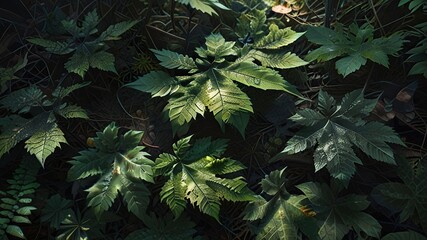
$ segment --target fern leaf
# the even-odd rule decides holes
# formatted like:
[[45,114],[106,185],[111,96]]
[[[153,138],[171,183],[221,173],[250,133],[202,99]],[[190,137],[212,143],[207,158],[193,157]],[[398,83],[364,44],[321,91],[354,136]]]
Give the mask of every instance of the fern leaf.
[[165,201],[169,207],[176,218],[177,218],[181,215],[185,208],[187,203],[185,199],[186,195],[186,185],[182,181],[182,171],[176,174],[172,174],[170,179],[164,184],[160,193],[161,201]]
[[162,71],[151,71],[151,72],[139,78],[135,81],[127,84],[125,86],[141,91],[151,93],[153,97],[163,97],[172,94],[178,90],[180,86],[179,82],[175,79],[166,73]]
[[57,110],[57,113],[63,117],[68,119],[71,118],[78,118],[87,119],[89,118],[85,110],[79,106],[75,105],[68,105],[70,106],[66,106]]
[[293,68],[303,66],[308,64],[309,63],[305,61],[300,58],[295,54],[290,52],[285,53],[281,52],[267,53],[261,51],[255,50],[251,50],[248,55],[251,56],[257,60],[261,62],[262,66],[270,67],[274,68],[285,69]]
[[160,65],[169,69],[175,69],[175,68],[179,69],[192,70],[197,69],[197,67],[193,59],[186,55],[181,54],[168,50],[162,49],[164,50],[159,50],[151,49],[151,51],[155,53],[156,57],[160,62]]
[[213,140],[212,141],[210,137],[198,139],[194,143],[192,147],[186,151],[184,156],[182,156],[183,161],[187,162],[191,162],[199,160],[206,156],[213,156],[218,157],[222,155],[226,149],[228,140],[224,139],[219,139]]
[[218,15],[217,12],[211,7],[214,6],[220,8],[220,9],[229,10],[229,8],[228,8],[222,4],[217,0],[178,0],[176,1],[182,4],[189,5],[193,8],[198,10],[204,13],[206,13],[210,15]]
[[42,130],[42,131],[37,132],[28,139],[25,143],[26,143],[25,147],[29,153],[35,155],[40,162],[43,167],[44,163],[47,157],[51,155],[54,152],[55,148],[60,147],[60,143],[67,143],[63,133],[60,129],[56,127],[56,126],[46,131]]
[[225,61],[224,57],[230,56],[237,55],[236,51],[233,48],[236,42],[226,41],[225,42],[225,38],[220,34],[212,34],[205,38],[207,39],[206,40],[205,45],[206,45],[206,49],[202,48],[197,48],[196,51],[200,57],[205,58],[209,57],[210,56],[215,58],[214,62],[219,63]]
[[105,31],[101,33],[100,38],[99,36],[98,41],[114,40],[118,40],[120,36],[121,35],[132,28],[135,25],[140,21],[134,20],[136,21],[126,21],[122,22],[112,25],[109,26]]
[[93,208],[95,214],[99,219],[103,212],[107,211],[112,205],[114,201],[118,194],[119,189],[121,188],[122,176],[114,174],[110,172],[110,173],[105,174],[92,186],[85,191],[89,192],[87,197],[89,201],[87,205],[88,206]]
[[118,74],[114,65],[115,59],[113,54],[103,51],[98,51],[100,52],[92,53],[88,58],[89,66],[95,68],[105,71],[109,71]]
[[269,26],[269,31],[268,35],[267,35],[254,44],[254,48],[259,49],[278,49],[278,48],[286,46],[294,42],[305,33],[298,33],[294,31],[289,28],[281,29],[274,23]]
[[33,44],[43,47],[49,52],[55,54],[62,55],[67,54],[75,50],[72,48],[68,42],[51,41],[49,40],[38,38],[30,38],[26,40]]
[[43,99],[46,97],[40,89],[33,85],[32,86],[20,89],[9,94],[4,98],[0,100],[0,105],[9,109],[13,112],[18,113],[28,113],[31,107],[38,106],[42,106]]
[[90,65],[88,55],[84,54],[81,50],[77,50],[69,59],[64,65],[68,72],[77,74],[81,77],[83,78],[83,77],[88,70]]
[[258,199],[253,192],[246,187],[246,183],[239,178],[231,179],[217,179],[213,178],[212,180],[209,180],[205,183],[218,194],[217,195],[227,200],[235,202],[238,201],[253,201]]
[[150,193],[145,185],[137,182],[134,182],[122,176],[121,181],[122,186],[120,190],[123,196],[123,198],[127,205],[128,211],[136,215],[138,218],[143,219],[146,217],[145,210],[147,209],[149,202]]

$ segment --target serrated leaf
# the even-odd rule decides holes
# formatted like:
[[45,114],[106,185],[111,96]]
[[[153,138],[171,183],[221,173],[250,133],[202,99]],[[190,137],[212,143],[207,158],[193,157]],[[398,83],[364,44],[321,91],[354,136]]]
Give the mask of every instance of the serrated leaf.
[[62,99],[69,95],[76,90],[87,86],[91,83],[89,82],[82,82],[84,83],[79,83],[71,85],[67,87],[58,87],[52,92],[52,96]]
[[127,205],[127,209],[138,217],[138,218],[143,219],[147,216],[145,212],[149,204],[150,198],[150,193],[146,186],[140,182],[135,182],[130,180],[126,178],[122,178],[121,184],[123,185],[120,191],[122,192],[123,198]]
[[343,75],[345,77],[351,73],[352,73],[360,69],[361,66],[365,65],[367,60],[359,54],[357,53],[352,54],[352,55],[342,58],[336,62],[336,68],[339,74]]
[[204,0],[206,1],[200,0],[177,0],[178,3],[189,5],[193,8],[198,10],[204,13],[206,13],[210,15],[218,15],[218,14],[213,8],[213,6],[218,7],[218,8],[227,10],[230,8],[228,8],[222,4],[217,0]]
[[55,148],[60,147],[60,143],[67,143],[63,133],[59,128],[53,127],[52,129],[45,131],[41,131],[37,132],[30,137],[25,143],[26,143],[25,147],[29,153],[35,155],[40,162],[43,167],[44,163],[47,157],[51,155],[55,150]]
[[267,35],[254,44],[254,48],[259,49],[278,49],[278,48],[286,46],[294,42],[305,33],[298,33],[294,31],[290,28],[281,29],[274,23],[269,26],[269,31],[268,35]]
[[57,110],[57,113],[63,117],[68,119],[71,118],[78,118],[87,119],[89,118],[85,110],[79,106],[75,105],[70,105],[63,108]]
[[75,50],[72,48],[69,42],[65,42],[53,41],[45,39],[39,38],[30,38],[26,40],[31,43],[45,48],[50,53],[62,55],[67,54]]
[[112,205],[114,201],[118,194],[118,192],[121,187],[121,177],[122,176],[110,173],[106,173],[96,183],[87,190],[89,193],[87,197],[89,201],[87,206],[93,208],[95,214],[99,219],[103,212],[107,211]]
[[160,193],[161,201],[165,201],[169,207],[176,218],[180,216],[184,210],[188,202],[185,200],[186,194],[186,185],[181,181],[182,177],[182,172],[175,175],[171,175],[171,177],[164,185]]
[[400,232],[396,232],[390,233],[381,238],[381,240],[427,240],[427,237],[424,236],[416,232],[409,230],[411,231]]
[[151,49],[151,51],[155,53],[156,58],[160,61],[160,65],[169,69],[175,69],[175,68],[179,69],[192,70],[197,68],[197,67],[193,59],[186,55],[180,54],[179,53],[164,49],[160,50]]
[[98,40],[100,41],[109,40],[116,40],[120,39],[119,36],[121,35],[132,28],[135,25],[140,21],[135,20],[133,21],[126,21],[111,25],[101,34]]
[[166,73],[162,71],[151,71],[150,73],[143,75],[145,76],[139,77],[136,81],[126,84],[125,86],[141,91],[151,93],[153,97],[163,97],[172,94],[178,90],[180,86],[179,82],[174,78],[170,76]]
[[334,98],[325,92],[320,91],[318,98],[317,111],[305,109],[299,111],[289,119],[306,126],[298,132],[288,141],[288,145],[282,152],[293,154],[314,146],[318,143],[314,155],[314,164],[316,172],[325,167],[326,167],[334,178],[339,179],[347,184],[352,176],[355,172],[355,163],[362,164],[361,160],[356,156],[352,149],[353,144],[359,148],[368,155],[378,161],[383,161],[391,164],[395,164],[393,152],[391,148],[387,143],[392,143],[401,145],[405,145],[391,128],[379,122],[371,122],[367,123],[361,118],[368,115],[375,105],[376,100],[364,99],[361,90],[357,90],[345,95],[340,104],[337,104]]
[[43,99],[46,97],[40,89],[34,85],[14,91],[2,99],[0,100],[0,104],[5,107],[16,113],[25,113],[29,112],[31,108],[37,106],[42,106]]
[[95,68],[105,71],[109,71],[118,74],[114,65],[115,61],[114,55],[110,53],[103,51],[98,51],[100,52],[92,53],[88,58],[89,66]]
[[285,69],[293,68],[303,66],[308,64],[309,63],[303,60],[295,54],[290,52],[271,52],[273,53],[267,52],[269,53],[256,50],[253,50],[248,54],[257,60],[261,62],[262,66],[270,67],[274,68]]
[[90,65],[89,60],[89,56],[85,54],[80,51],[76,51],[69,59],[64,65],[68,72],[77,74],[81,77],[83,78],[83,77],[88,70]]

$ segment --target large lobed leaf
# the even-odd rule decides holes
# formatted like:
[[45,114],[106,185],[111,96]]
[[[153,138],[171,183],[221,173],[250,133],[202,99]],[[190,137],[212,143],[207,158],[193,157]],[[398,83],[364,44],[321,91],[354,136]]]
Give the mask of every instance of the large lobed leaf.
[[373,159],[391,164],[395,164],[393,152],[391,147],[386,143],[391,143],[400,145],[404,145],[400,139],[391,128],[379,122],[372,122],[366,123],[362,118],[368,115],[375,105],[376,100],[372,100],[364,99],[363,94],[361,90],[356,90],[346,94],[338,105],[332,97],[323,91],[319,92],[317,111],[307,109],[299,111],[289,119],[305,126],[289,140],[287,146],[282,152],[292,154],[303,151],[318,144],[314,153],[314,164],[316,172],[325,167],[326,167],[331,175],[347,184],[355,172],[355,163],[362,164],[361,160],[356,156],[351,147],[356,146]]

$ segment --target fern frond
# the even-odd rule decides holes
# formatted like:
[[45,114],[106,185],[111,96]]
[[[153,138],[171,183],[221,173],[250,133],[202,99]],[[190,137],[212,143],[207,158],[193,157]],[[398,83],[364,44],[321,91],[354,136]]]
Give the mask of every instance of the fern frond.
[[45,48],[45,50],[54,54],[63,55],[67,54],[75,50],[71,45],[70,42],[66,42],[52,41],[46,39],[38,38],[30,38],[26,40],[31,43]]
[[95,215],[99,218],[103,212],[107,211],[112,205],[114,201],[118,194],[119,189],[122,187],[122,176],[110,172],[103,175],[94,185],[87,189],[88,195],[87,197],[89,201],[87,205],[88,206],[93,208]]
[[186,197],[186,189],[187,187],[183,181],[182,183],[182,171],[176,174],[172,174],[170,179],[164,184],[160,193],[161,201],[164,201],[169,206],[176,219],[180,216],[184,210],[187,204]]
[[86,111],[82,107],[75,105],[69,105],[67,106],[66,106],[57,110],[57,113],[61,116],[67,119],[72,118],[76,118],[87,119],[89,118]]
[[299,57],[295,54],[290,52],[283,52],[265,53],[261,51],[257,50],[252,50],[247,54],[250,56],[261,62],[262,66],[282,69],[286,69],[298,67],[303,66],[308,64],[309,63],[305,61]]
[[128,211],[136,215],[138,218],[143,219],[147,216],[145,212],[148,206],[149,202],[150,192],[146,186],[140,182],[135,182],[122,176],[121,181],[122,186],[120,190],[119,190],[123,196],[124,201],[126,202]]
[[139,78],[135,81],[127,84],[125,86],[141,91],[151,93],[153,97],[163,97],[172,94],[178,90],[180,86],[179,82],[177,81],[166,73],[162,71],[151,71],[151,72]]

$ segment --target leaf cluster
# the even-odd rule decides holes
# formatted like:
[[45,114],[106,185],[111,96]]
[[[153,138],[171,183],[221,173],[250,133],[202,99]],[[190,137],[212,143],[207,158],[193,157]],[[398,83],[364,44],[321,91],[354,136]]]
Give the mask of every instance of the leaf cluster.
[[154,169],[156,175],[166,176],[167,180],[163,186],[160,195],[162,201],[166,202],[176,219],[180,216],[186,207],[188,200],[202,212],[213,217],[219,222],[220,202],[221,199],[231,201],[250,201],[256,199],[254,193],[247,187],[243,177],[228,178],[220,176],[234,173],[244,169],[244,166],[238,161],[228,158],[220,158],[227,146],[227,141],[222,139],[212,140],[208,138],[197,139],[192,145],[190,142],[192,136],[178,140],[173,146],[174,154],[163,153],[156,159]]
[[110,208],[120,192],[127,205],[128,210],[140,218],[144,217],[149,201],[150,192],[143,181],[154,183],[153,176],[153,171],[152,167],[154,162],[147,158],[148,154],[143,151],[144,147],[139,145],[144,132],[131,130],[123,134],[119,134],[119,129],[114,122],[106,127],[102,132],[97,132],[97,137],[93,138],[96,147],[81,151],[78,156],[76,156],[69,162],[72,166],[68,172],[68,180],[72,181],[86,178],[94,176],[99,176],[97,181],[87,190],[88,194],[87,198],[88,200],[87,206],[92,208],[95,214],[99,219],[102,214]]
[[61,20],[62,26],[69,35],[66,40],[57,41],[40,38],[30,38],[26,39],[31,43],[43,47],[48,52],[54,54],[63,55],[72,53],[72,55],[65,64],[66,71],[76,73],[83,78],[89,67],[112,72],[117,73],[116,69],[114,65],[115,59],[113,54],[107,52],[108,47],[106,44],[107,41],[119,40],[121,35],[138,23],[138,21],[126,21],[111,25],[104,31],[98,34],[99,17],[95,9],[92,11],[87,13],[80,24],[74,19]]
[[367,23],[359,27],[356,23],[352,23],[346,31],[342,26],[338,25],[335,30],[324,27],[316,27],[310,26],[307,31],[306,36],[310,42],[314,43],[322,46],[306,54],[306,59],[310,61],[316,60],[320,62],[328,61],[340,57],[340,59],[336,61],[335,66],[339,74],[345,77],[350,74],[356,71],[369,60],[389,68],[389,62],[388,55],[396,56],[403,44],[403,40],[402,36],[398,34],[394,34],[388,37],[374,38],[374,30],[373,26]]
[[162,71],[152,71],[125,86],[141,91],[151,93],[153,97],[171,95],[164,110],[172,123],[173,131],[186,132],[191,121],[199,115],[203,116],[207,108],[213,115],[223,129],[226,123],[232,125],[243,135],[253,109],[249,96],[241,89],[240,84],[264,90],[277,90],[284,91],[296,96],[301,96],[294,86],[287,82],[274,68],[285,69],[301,66],[307,63],[292,53],[282,48],[297,40],[302,34],[294,31],[289,28],[281,29],[273,23],[269,28],[268,33],[250,45],[237,46],[236,42],[228,41],[220,34],[212,34],[206,38],[205,46],[195,49],[198,57],[194,58],[168,50],[153,50],[161,65],[168,69],[180,69],[188,71],[188,75],[172,77]]
[[[34,85],[17,90],[11,93],[0,100],[0,107],[5,108],[13,113],[0,119],[0,157],[11,150],[18,143],[26,139],[25,143],[25,147],[28,152],[36,156],[42,166],[44,166],[45,161],[55,150],[62,143],[67,143],[64,134],[57,124],[57,116],[67,119],[74,118],[88,119],[86,111],[78,105],[68,104],[62,100],[77,89],[87,86],[89,83],[73,84],[68,87],[59,87],[55,89],[51,96],[46,95],[41,89]],[[26,117],[30,114],[31,118]]]

